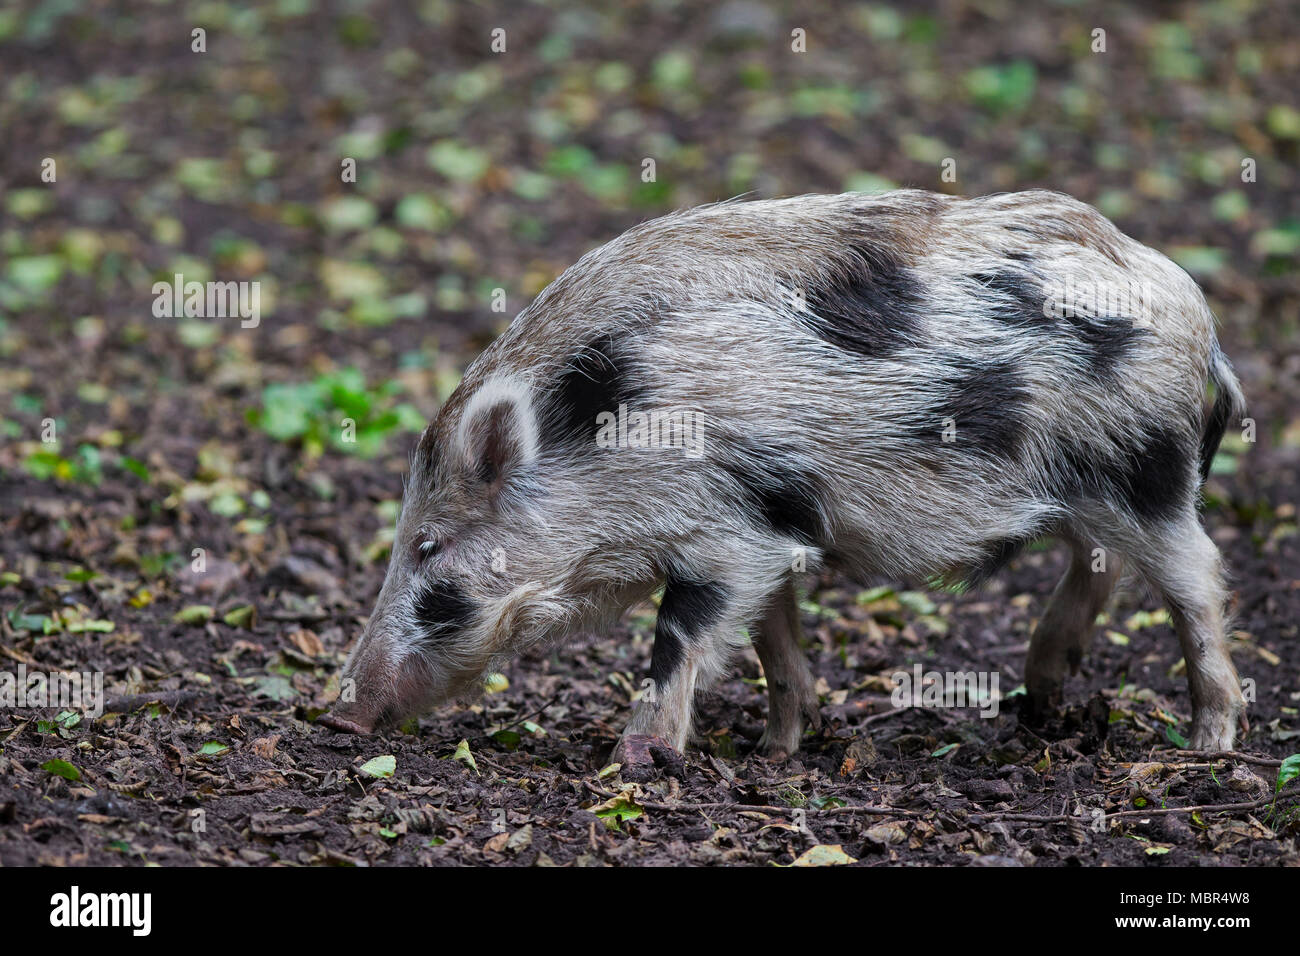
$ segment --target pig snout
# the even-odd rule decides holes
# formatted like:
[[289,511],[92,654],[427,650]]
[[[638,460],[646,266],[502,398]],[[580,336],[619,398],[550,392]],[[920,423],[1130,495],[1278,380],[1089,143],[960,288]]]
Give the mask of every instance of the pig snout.
[[373,728],[367,726],[363,726],[355,721],[349,720],[332,712],[321,716],[317,719],[317,723],[339,732],[361,735],[369,734]]
[[414,683],[411,668],[403,666],[403,660],[392,637],[381,626],[369,629],[363,635],[345,666],[341,680],[339,697],[331,711],[317,719],[317,723],[340,732],[365,735],[383,729],[401,719],[412,707],[411,698],[418,696],[420,689]]

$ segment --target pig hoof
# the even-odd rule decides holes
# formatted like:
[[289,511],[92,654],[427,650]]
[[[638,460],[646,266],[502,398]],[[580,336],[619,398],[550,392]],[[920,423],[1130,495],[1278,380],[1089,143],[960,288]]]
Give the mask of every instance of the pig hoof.
[[621,776],[627,782],[642,782],[651,780],[661,772],[671,776],[684,777],[684,762],[682,756],[669,744],[661,738],[653,735],[629,734],[622,738],[613,753],[613,760],[621,764]]
[[1195,723],[1189,742],[1190,749],[1197,751],[1228,751],[1233,749],[1235,741],[1235,729],[1236,719],[1227,715],[1215,718],[1203,718]]
[[316,723],[339,732],[360,735],[368,735],[369,731],[358,724],[349,720],[329,714],[325,714],[317,718]]
[[1032,727],[1041,727],[1052,717],[1056,714],[1062,703],[1062,690],[1058,688],[1044,692],[1027,691],[1021,710],[1021,719],[1028,725]]
[[765,734],[759,741],[756,749],[761,756],[774,761],[785,761],[798,749],[797,745],[792,748],[779,742],[767,739]]
[[795,734],[774,731],[770,723],[760,738],[756,746],[757,753],[770,760],[786,760],[799,750],[802,731],[800,727]]

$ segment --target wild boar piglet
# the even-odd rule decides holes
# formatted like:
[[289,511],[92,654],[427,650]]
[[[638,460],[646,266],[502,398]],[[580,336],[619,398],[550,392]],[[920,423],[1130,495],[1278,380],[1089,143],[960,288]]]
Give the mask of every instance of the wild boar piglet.
[[769,711],[761,751],[789,755],[820,721],[813,678],[801,646],[795,574],[826,565],[848,574],[924,581],[935,575],[979,585],[1034,540],[1053,535],[1069,549],[1069,565],[1031,638],[1024,674],[1031,714],[1057,707],[1067,669],[1077,669],[1122,562],[1168,605],[1186,663],[1195,749],[1230,749],[1245,706],[1225,638],[1225,588],[1220,556],[1197,516],[1199,489],[1224,431],[1244,415],[1243,393],[1216,340],[1213,317],[1197,285],[1169,259],[1129,238],[1092,208],[1057,192],[1032,191],[970,199],[907,191],[716,204],[645,222],[586,255],[553,282],[470,367],[415,448],[387,574],[370,620],[344,667],[341,699],[323,724],[358,733],[381,729],[476,688],[483,676],[523,649],[606,628],[627,608],[663,587],[647,684],[620,741],[620,756],[632,763],[687,746],[696,692],[722,675],[748,630],[768,681]]

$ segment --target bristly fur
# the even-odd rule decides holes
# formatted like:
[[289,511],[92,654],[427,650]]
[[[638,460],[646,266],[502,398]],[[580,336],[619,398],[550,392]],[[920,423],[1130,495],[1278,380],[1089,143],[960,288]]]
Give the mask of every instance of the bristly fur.
[[[1197,521],[1195,493],[1225,430],[1245,412],[1240,389],[1215,340],[1213,317],[1194,281],[1167,258],[1125,236],[1095,210],[1062,194],[1037,191],[964,199],[907,189],[880,195],[813,196],[704,206],[646,222],[585,255],[549,286],[472,365],[418,445],[388,575],[370,626],[346,668],[363,698],[347,711],[358,726],[428,706],[469,686],[493,661],[537,643],[603,626],[670,576],[654,658],[657,701],[637,707],[629,728],[685,745],[695,690],[721,674],[745,626],[751,629],[767,674],[773,709],[764,749],[791,753],[817,705],[798,645],[792,574],[827,562],[852,575],[919,579],[956,568],[979,581],[1049,530],[1071,544],[1071,564],[1031,643],[1025,678],[1033,702],[1048,701],[1081,650],[1121,557],[1173,606],[1196,698],[1193,743],[1228,748],[1241,702],[1223,636],[1224,589],[1216,550]],[[631,440],[621,424],[617,448],[596,447],[597,417],[671,410],[690,412],[702,435],[702,455]],[[1052,308],[1053,289],[1133,286],[1147,290],[1127,307]],[[422,642],[422,618],[447,616],[425,598],[453,587],[469,609],[455,633]],[[1218,391],[1208,416],[1203,407],[1207,377]],[[418,536],[439,539],[437,548],[412,547]]]

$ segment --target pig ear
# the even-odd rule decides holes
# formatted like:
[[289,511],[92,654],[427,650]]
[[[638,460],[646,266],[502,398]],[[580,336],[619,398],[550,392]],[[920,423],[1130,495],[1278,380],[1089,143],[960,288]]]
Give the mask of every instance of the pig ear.
[[536,421],[526,387],[514,381],[495,380],[484,383],[468,402],[458,430],[458,442],[466,465],[471,474],[485,485],[493,498],[519,471],[532,463],[537,454]]

